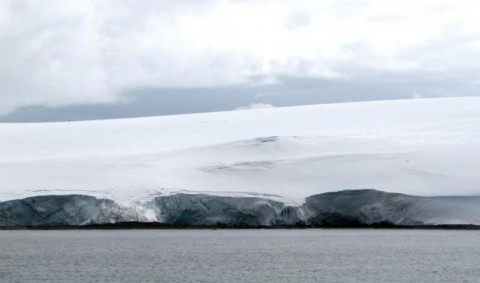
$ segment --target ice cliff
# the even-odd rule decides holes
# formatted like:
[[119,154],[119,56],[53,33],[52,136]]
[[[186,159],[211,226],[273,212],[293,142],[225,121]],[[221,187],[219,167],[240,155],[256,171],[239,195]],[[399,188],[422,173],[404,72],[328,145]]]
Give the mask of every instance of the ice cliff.
[[[255,196],[231,197],[206,194],[193,194],[181,193],[157,197],[135,206],[121,205],[111,200],[82,195],[57,195],[32,197],[0,203],[0,227],[85,226],[97,224],[154,223],[176,226],[209,227],[354,227],[377,225],[406,226],[431,225],[480,225],[480,197],[422,197],[371,190],[348,190],[321,194],[307,197],[304,204],[296,206],[288,205],[280,201]],[[154,211],[154,218],[149,214]]]

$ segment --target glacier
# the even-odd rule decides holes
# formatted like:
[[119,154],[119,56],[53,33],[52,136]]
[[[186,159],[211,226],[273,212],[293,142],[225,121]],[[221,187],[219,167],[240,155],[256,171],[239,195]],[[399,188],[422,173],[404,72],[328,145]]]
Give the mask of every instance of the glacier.
[[[225,227],[229,228],[286,227],[373,227],[380,225],[394,227],[408,227],[444,225],[480,225],[480,197],[421,197],[367,189],[365,190],[350,190],[325,193],[307,197],[304,203],[298,206],[292,206],[282,202],[256,196],[230,197],[214,195],[181,193],[158,197],[144,203],[140,206],[130,207],[120,205],[111,200],[82,195],[60,195],[32,197],[0,203],[0,228],[73,226],[82,227],[105,224],[161,224],[173,227]],[[154,216],[148,214],[154,211]]]
[[272,108],[112,120],[46,123],[0,123],[0,226],[82,225],[135,222],[148,223],[168,223],[173,225],[280,226],[318,226],[387,223],[398,225],[478,224],[477,201],[480,190],[480,99],[473,97],[361,102]]

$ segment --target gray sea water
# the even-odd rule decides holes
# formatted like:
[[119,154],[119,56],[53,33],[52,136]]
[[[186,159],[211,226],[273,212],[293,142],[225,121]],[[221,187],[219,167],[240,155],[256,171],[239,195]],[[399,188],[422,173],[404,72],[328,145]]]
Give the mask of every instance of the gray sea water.
[[0,282],[237,282],[430,282],[434,281],[443,282],[480,281],[480,231],[412,230],[355,230],[343,229],[335,230],[313,229],[309,230],[128,230],[32,231],[0,231]]

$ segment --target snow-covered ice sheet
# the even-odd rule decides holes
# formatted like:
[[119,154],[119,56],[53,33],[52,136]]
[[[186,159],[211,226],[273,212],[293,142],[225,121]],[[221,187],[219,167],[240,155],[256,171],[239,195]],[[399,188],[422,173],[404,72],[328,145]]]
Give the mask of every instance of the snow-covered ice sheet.
[[0,124],[0,202],[36,195],[70,194],[75,193],[112,199],[120,203],[139,202],[175,192],[206,192],[223,195],[253,195],[276,199],[285,199],[294,204],[302,203],[307,196],[330,191],[367,188],[418,195],[465,195],[480,194],[480,98],[446,98],[334,104],[261,109],[129,119],[77,122],[17,124]]

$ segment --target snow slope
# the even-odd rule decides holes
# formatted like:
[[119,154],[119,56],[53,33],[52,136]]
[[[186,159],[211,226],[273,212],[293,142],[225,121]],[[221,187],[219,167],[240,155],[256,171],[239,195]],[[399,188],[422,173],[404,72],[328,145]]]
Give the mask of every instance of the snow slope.
[[177,192],[201,192],[224,196],[254,195],[298,205],[308,196],[330,191],[367,188],[417,195],[465,195],[480,194],[480,98],[445,98],[353,103],[245,110],[237,111],[143,118],[79,122],[24,124],[0,124],[0,202],[40,195],[79,194],[111,199],[122,204],[135,204]]

